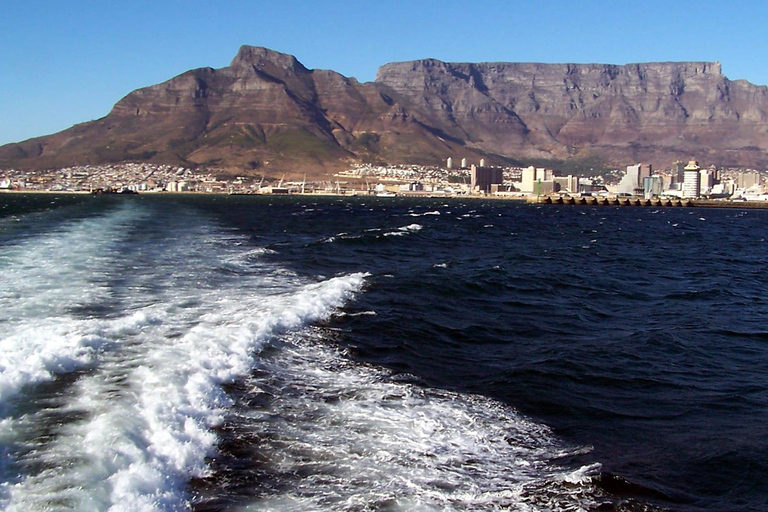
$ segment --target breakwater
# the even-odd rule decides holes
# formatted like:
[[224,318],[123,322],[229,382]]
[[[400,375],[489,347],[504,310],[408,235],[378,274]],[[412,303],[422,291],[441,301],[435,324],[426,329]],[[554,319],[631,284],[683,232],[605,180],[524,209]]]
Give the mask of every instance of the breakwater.
[[528,196],[526,202],[540,204],[580,205],[589,206],[614,206],[657,207],[705,207],[751,209],[768,209],[768,201],[732,201],[722,200],[679,198],[655,198],[647,199],[635,196],[629,197],[607,196],[609,197],[588,196],[574,197],[554,195],[543,195],[539,196]]

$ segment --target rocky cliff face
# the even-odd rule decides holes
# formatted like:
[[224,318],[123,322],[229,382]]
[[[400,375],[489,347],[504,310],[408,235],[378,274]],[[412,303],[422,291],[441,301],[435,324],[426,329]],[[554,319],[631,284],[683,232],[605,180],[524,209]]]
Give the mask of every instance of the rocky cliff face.
[[768,88],[726,79],[717,63],[656,63],[619,66],[600,65],[492,63],[460,64],[428,60],[387,64],[379,69],[376,82],[363,84],[332,71],[306,69],[295,57],[263,48],[243,46],[228,68],[191,70],[164,83],[134,91],[118,102],[106,117],[52,135],[0,147],[0,167],[39,168],[130,160],[210,166],[258,173],[328,171],[361,161],[440,163],[446,156],[480,158],[499,163],[505,158],[559,158],[597,156],[617,165],[641,160],[664,166],[674,160],[695,157],[710,164],[768,165]]
[[756,86],[744,81],[730,81],[722,74],[720,63],[653,63],[618,66],[604,65],[486,63],[482,64],[452,64],[431,60],[389,64],[380,68],[377,79],[422,107],[438,113],[441,121],[450,133],[465,133],[468,143],[490,152],[521,155],[550,154],[561,158],[590,152],[604,155],[612,161],[659,160],[697,156],[703,160],[712,159],[722,163],[742,164],[764,162],[768,145],[768,88]]

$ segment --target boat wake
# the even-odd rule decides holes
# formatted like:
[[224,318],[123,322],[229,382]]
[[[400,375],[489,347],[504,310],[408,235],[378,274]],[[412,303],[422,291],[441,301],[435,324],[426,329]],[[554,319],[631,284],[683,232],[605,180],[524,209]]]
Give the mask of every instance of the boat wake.
[[[567,447],[547,428],[490,399],[427,388],[414,379],[355,362],[335,345],[334,316],[365,290],[368,273],[354,272],[320,280],[299,276],[275,263],[280,256],[197,211],[174,205],[173,215],[156,205],[121,201],[121,205],[92,217],[60,223],[57,228],[0,248],[7,279],[0,284],[0,354],[0,507],[17,511],[62,509],[128,511],[233,509],[258,510],[388,510],[587,509],[600,503],[600,491],[594,484],[600,465],[570,468],[557,462],[584,452],[584,448]],[[422,226],[411,223],[396,233],[417,233]]]

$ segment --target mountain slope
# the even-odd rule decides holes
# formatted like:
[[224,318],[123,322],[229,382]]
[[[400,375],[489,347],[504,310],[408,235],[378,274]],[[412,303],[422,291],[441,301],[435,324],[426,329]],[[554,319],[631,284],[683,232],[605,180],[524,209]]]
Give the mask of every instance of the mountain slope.
[[332,170],[360,160],[435,160],[452,151],[454,145],[441,140],[422,124],[416,122],[394,93],[379,84],[361,84],[332,71],[308,70],[293,57],[266,49],[244,46],[229,66],[221,69],[204,68],[188,71],[166,82],[134,91],[118,102],[105,118],[78,125],[59,133],[4,146],[0,150],[0,167],[38,168],[125,161],[149,161],[186,165],[201,165],[233,170],[252,170],[297,173],[317,169]]

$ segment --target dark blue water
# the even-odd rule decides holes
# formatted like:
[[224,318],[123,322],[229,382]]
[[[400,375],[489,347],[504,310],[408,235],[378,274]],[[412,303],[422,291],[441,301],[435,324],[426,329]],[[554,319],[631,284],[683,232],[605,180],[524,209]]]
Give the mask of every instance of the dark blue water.
[[[60,198],[31,199],[20,209],[20,199],[0,196],[6,208],[25,218],[58,208],[74,218],[130,201],[137,209],[150,207],[170,219],[179,210],[192,219],[197,215],[242,238],[244,244],[266,249],[260,259],[311,282],[364,272],[364,290],[344,305],[342,313],[318,324],[323,342],[337,347],[346,363],[386,373],[388,379],[430,392],[487,397],[552,430],[553,437],[569,447],[555,463],[571,471],[598,463],[600,471],[592,478],[598,497],[583,508],[607,510],[768,510],[768,212],[685,208],[654,208],[529,205],[503,201],[422,199],[210,197]],[[219,433],[224,455],[210,462],[215,472],[207,481],[192,482],[198,510],[219,510],[271,497],[261,509],[281,509],[274,497],[303,478],[300,470],[287,476],[270,465],[285,449],[273,430],[247,436],[248,422],[230,418]],[[238,411],[266,408],[276,417],[297,406],[286,390],[294,382],[265,362],[248,378],[226,384]],[[282,348],[260,354],[263,361],[279,360]],[[297,374],[307,356],[294,355],[290,368]],[[12,238],[11,215],[4,216],[6,242]],[[248,390],[249,382],[260,385],[258,397]],[[437,509],[485,508],[455,504]],[[341,508],[365,511],[366,504],[347,505]],[[505,508],[502,502],[491,502],[486,508]],[[388,508],[387,502],[377,502],[372,508]]]

